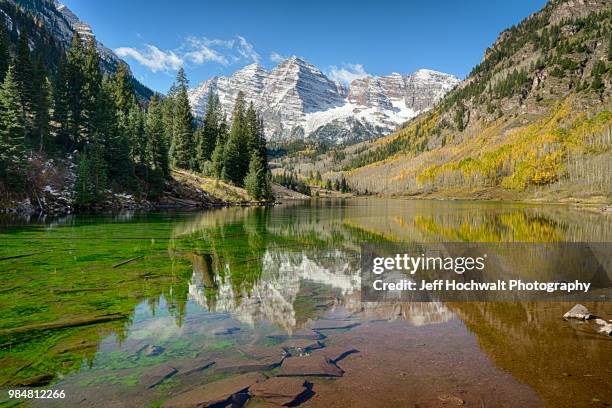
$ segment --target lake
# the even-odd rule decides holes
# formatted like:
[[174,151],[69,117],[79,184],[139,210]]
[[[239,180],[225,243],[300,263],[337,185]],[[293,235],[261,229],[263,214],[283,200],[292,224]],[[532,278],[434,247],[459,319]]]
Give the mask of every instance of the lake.
[[[436,407],[440,406],[507,407],[595,407],[612,405],[612,340],[596,332],[589,323],[566,322],[561,318],[573,302],[482,302],[364,303],[360,296],[360,247],[364,243],[455,242],[612,242],[612,217],[556,205],[447,201],[372,199],[298,201],[273,207],[229,208],[196,212],[123,213],[118,215],[81,215],[52,219],[0,218],[0,383],[2,388],[39,387],[65,391],[65,400],[33,400],[30,406],[87,407],[158,407],[202,384],[231,384],[232,378],[257,373],[269,376],[308,373],[306,390],[292,403],[307,407]],[[585,303],[593,313],[612,319],[612,303]],[[261,396],[246,401],[246,407],[269,407]],[[4,391],[0,401],[10,406]],[[234,399],[234,407],[245,402]]]

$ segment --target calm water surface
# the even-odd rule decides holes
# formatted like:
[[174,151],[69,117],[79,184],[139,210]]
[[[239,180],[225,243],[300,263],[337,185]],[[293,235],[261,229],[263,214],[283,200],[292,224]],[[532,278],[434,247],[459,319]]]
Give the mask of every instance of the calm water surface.
[[[591,324],[565,323],[560,317],[573,303],[361,303],[360,298],[360,243],[455,241],[490,242],[612,242],[612,217],[560,207],[512,204],[358,199],[343,201],[316,201],[265,208],[232,208],[194,213],[154,213],[111,216],[74,216],[51,220],[0,219],[0,387],[33,386],[66,390],[65,401],[32,401],[32,406],[125,407],[155,407],[195,386],[254,371],[276,376],[283,358],[306,358],[324,352],[345,372],[340,378],[310,377],[312,392],[300,405],[306,407],[432,407],[461,405],[479,407],[596,407],[612,405],[612,339],[596,333]],[[612,319],[612,304],[589,303],[593,313]],[[262,400],[250,399],[247,407],[264,406]]]

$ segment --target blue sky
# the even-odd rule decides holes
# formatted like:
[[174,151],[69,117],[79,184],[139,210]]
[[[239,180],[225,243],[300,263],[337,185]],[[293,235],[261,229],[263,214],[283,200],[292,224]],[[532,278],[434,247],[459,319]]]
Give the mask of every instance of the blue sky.
[[491,45],[500,31],[518,22],[544,5],[544,0],[421,1],[379,0],[362,1],[328,0],[291,1],[191,0],[178,1],[160,0],[64,0],[65,4],[92,27],[99,40],[122,56],[130,65],[137,78],[153,89],[162,92],[167,91],[179,66],[184,66],[192,86],[214,75],[227,75],[248,64],[257,61],[267,68],[274,67],[281,58],[296,55],[308,60],[334,79],[347,80],[365,75],[385,75],[392,72],[409,73],[423,67],[450,73],[462,78],[481,60],[484,50]]

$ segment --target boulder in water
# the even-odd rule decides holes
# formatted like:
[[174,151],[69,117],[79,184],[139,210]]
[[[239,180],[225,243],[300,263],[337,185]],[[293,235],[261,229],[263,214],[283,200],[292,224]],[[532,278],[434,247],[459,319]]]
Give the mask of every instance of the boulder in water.
[[587,320],[591,318],[592,316],[589,310],[584,306],[580,304],[577,304],[562,316],[565,319],[572,319]]

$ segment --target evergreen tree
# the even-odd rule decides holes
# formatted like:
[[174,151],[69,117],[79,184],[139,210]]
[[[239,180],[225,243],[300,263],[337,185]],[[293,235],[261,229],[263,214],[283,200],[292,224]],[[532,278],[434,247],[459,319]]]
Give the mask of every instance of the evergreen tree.
[[130,141],[130,147],[131,159],[135,164],[143,166],[146,164],[146,138],[144,126],[144,117],[143,112],[139,105],[134,100],[127,116],[127,134]]
[[215,148],[221,122],[221,107],[218,96],[211,90],[208,96],[207,108],[204,120],[204,124],[196,138],[197,142],[197,150],[196,152],[201,171],[203,163],[212,160],[212,155]]
[[70,148],[72,144],[68,127],[68,98],[67,61],[63,58],[61,58],[58,63],[58,67],[53,90],[53,119],[56,130],[56,138],[59,145],[66,149]]
[[209,157],[207,160],[205,150],[206,150],[204,136],[204,126],[197,126],[193,136],[193,140],[195,145],[196,163],[196,170],[202,172],[206,169],[206,164],[210,159]]
[[20,34],[16,49],[16,56],[14,70],[14,75],[19,89],[22,105],[26,113],[26,118],[28,117],[27,113],[31,111],[33,93],[32,84],[34,75],[32,62],[30,54],[29,41],[27,32],[24,28]]
[[128,67],[127,65],[122,63],[118,67],[117,71],[114,76],[114,85],[113,89],[115,102],[118,110],[126,115],[128,115],[133,103],[134,91],[132,82]]
[[174,121],[174,110],[176,94],[177,90],[175,84],[173,84],[165,98],[161,102],[161,106],[164,128],[164,136],[166,141],[166,145],[169,146],[171,145],[173,137]]
[[213,176],[218,179],[221,179],[223,175],[223,171],[225,154],[225,148],[228,136],[227,133],[227,123],[225,117],[223,117],[220,123],[218,135],[212,155],[211,160],[212,161],[211,170]]
[[8,69],[10,60],[9,47],[9,43],[4,24],[4,19],[0,19],[0,82],[2,82],[6,73]]
[[82,41],[78,33],[74,33],[72,40],[71,47],[68,53],[65,75],[67,88],[66,92],[67,118],[67,130],[71,143],[71,148],[83,146],[81,127],[83,123],[84,103],[83,97],[85,81],[83,69],[86,64],[85,53],[83,47]]
[[107,126],[103,135],[105,141],[104,158],[108,171],[109,180],[111,180],[116,188],[127,188],[133,179],[133,166],[130,157],[130,144],[125,132],[121,128],[120,123],[126,123],[125,113],[117,110],[114,97],[115,81],[104,80],[98,101],[99,106],[98,119],[100,126]]
[[162,108],[157,95],[154,95],[149,104],[146,121],[147,155],[147,161],[150,168],[154,171],[159,171],[163,177],[169,177],[168,152],[168,148],[164,133],[164,128]]
[[258,150],[259,139],[258,138],[258,118],[254,106],[251,101],[245,113],[245,132],[247,140],[248,151],[252,153]]
[[14,73],[14,69],[11,65],[6,74],[0,90],[0,173],[5,184],[10,185],[16,188],[21,186],[23,179],[23,173],[26,164],[25,149],[25,115],[20,95],[18,85]]
[[78,207],[86,207],[92,204],[94,200],[91,194],[90,183],[90,169],[89,160],[85,151],[78,155],[78,160],[77,164],[76,177],[74,189],[75,197],[75,202]]
[[39,54],[36,63],[34,73],[34,82],[32,83],[33,95],[32,105],[33,121],[33,136],[37,141],[39,152],[50,148],[51,142],[49,139],[49,126],[50,116],[49,112],[50,100],[50,83],[47,77],[42,58]]
[[463,104],[464,103],[458,103],[458,106],[455,115],[455,124],[458,131],[463,131],[464,129],[464,118],[465,108]]
[[181,68],[177,75],[177,92],[174,104],[173,133],[171,149],[171,156],[173,165],[179,168],[188,169],[195,169],[196,158],[195,155],[195,147],[193,137],[193,118],[187,94],[187,80],[183,69]]
[[597,92],[601,92],[604,88],[604,83],[602,80],[602,75],[605,73],[606,69],[605,63],[601,60],[598,60],[593,67],[592,72],[593,80],[591,86],[592,89]]
[[242,187],[245,176],[248,170],[249,156],[247,133],[247,127],[245,121],[244,93],[239,92],[234,108],[232,118],[232,123],[229,138],[225,147],[222,178]]
[[264,198],[266,194],[265,185],[265,172],[261,165],[261,158],[254,152],[251,157],[249,164],[248,172],[244,180],[244,186],[250,196],[256,200],[260,200]]
[[[75,187],[75,200],[77,207],[84,208],[91,207],[102,200],[107,186],[107,178],[104,158],[103,157],[103,148],[96,140],[90,145],[86,145],[83,150],[79,155],[76,174]],[[92,140],[98,139],[97,135],[93,135]]]
[[83,104],[83,122],[86,141],[93,138],[93,134],[97,131],[96,126],[95,119],[97,107],[97,101],[102,83],[102,75],[100,67],[100,59],[97,51],[95,39],[91,39],[88,43],[84,54],[85,64],[83,67],[83,92],[82,96]]

